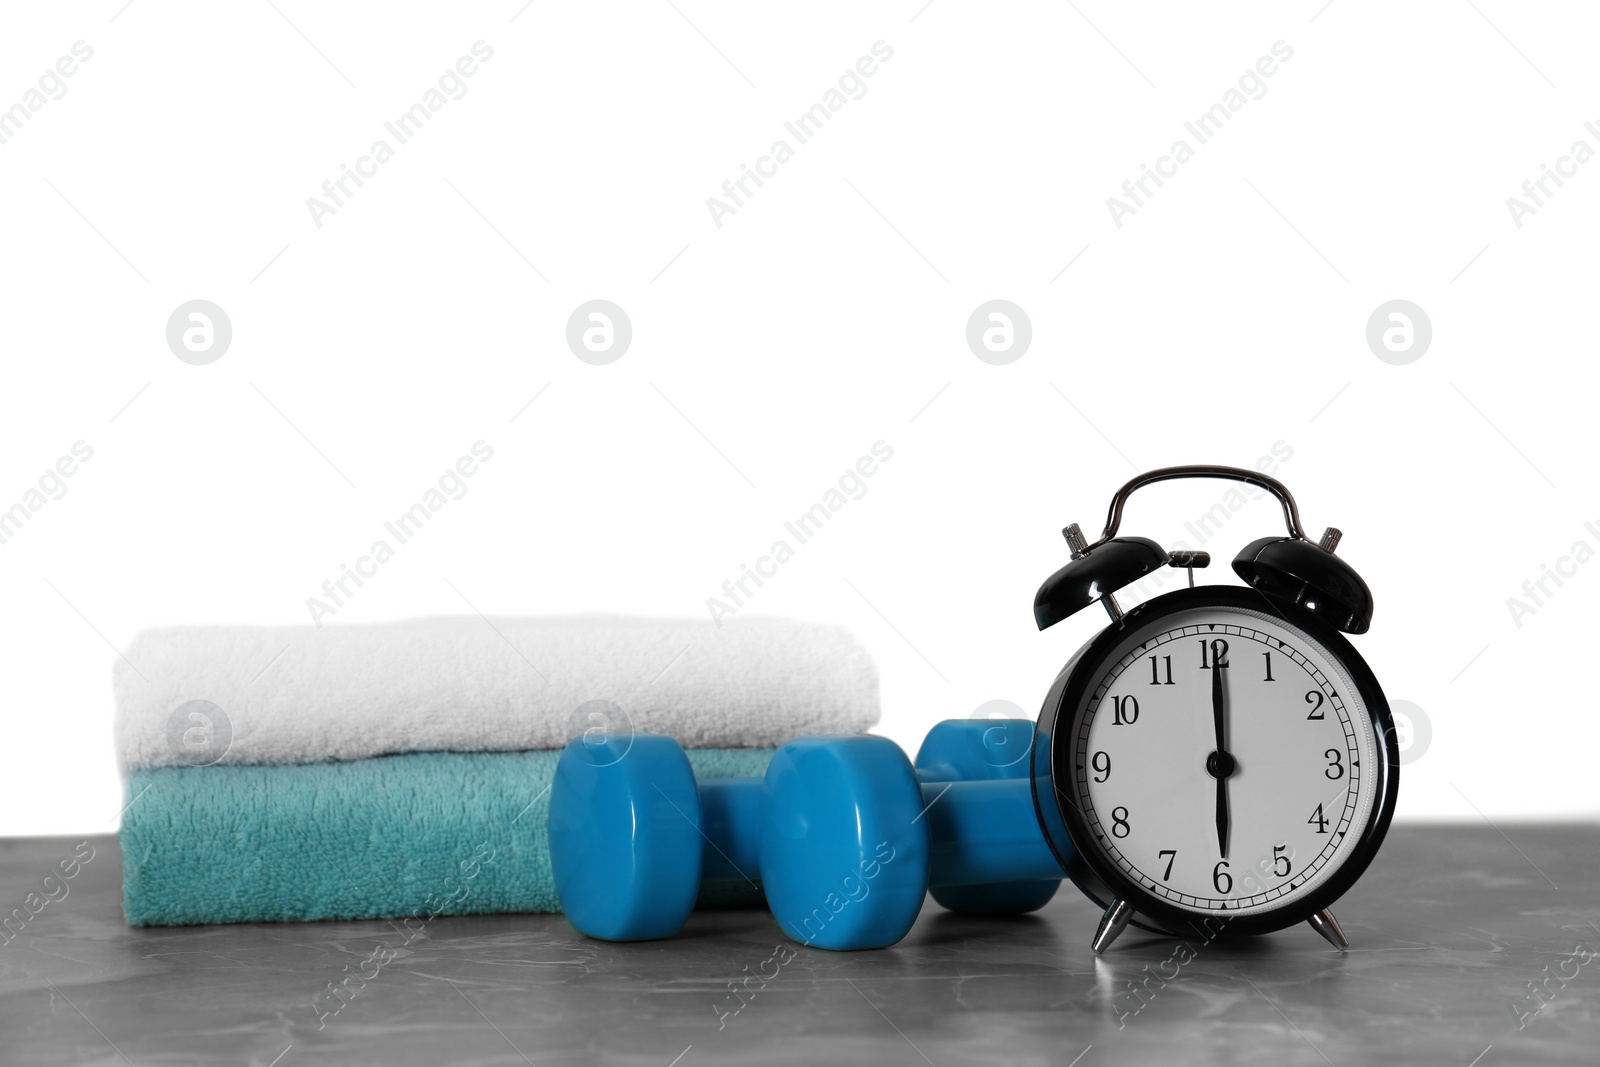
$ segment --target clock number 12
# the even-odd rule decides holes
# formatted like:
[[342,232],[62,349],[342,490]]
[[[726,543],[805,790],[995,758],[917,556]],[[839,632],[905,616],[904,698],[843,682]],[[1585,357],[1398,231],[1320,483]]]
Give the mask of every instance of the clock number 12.
[[1200,668],[1210,670],[1213,666],[1227,669],[1230,665],[1227,659],[1229,647],[1228,641],[1221,639],[1215,639],[1208,643],[1203,637],[1200,641],[1202,653]]

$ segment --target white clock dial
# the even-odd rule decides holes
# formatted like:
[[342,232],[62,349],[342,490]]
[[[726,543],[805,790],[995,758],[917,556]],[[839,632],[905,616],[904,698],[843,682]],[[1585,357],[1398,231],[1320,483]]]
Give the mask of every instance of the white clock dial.
[[[1175,907],[1206,915],[1250,915],[1280,908],[1315,891],[1351,856],[1372,813],[1381,782],[1380,743],[1357,687],[1338,660],[1308,634],[1276,616],[1245,609],[1196,607],[1160,617],[1134,630],[1114,649],[1077,710],[1073,728],[1073,794],[1094,839],[1088,843],[1132,881]],[[1222,707],[1222,747],[1218,745],[1215,706]]]

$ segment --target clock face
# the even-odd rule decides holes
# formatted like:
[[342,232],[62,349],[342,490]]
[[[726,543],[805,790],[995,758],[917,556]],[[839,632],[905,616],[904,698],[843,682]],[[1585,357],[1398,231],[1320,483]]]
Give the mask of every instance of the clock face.
[[1098,853],[1098,866],[1180,913],[1241,918],[1290,908],[1321,891],[1363,847],[1362,841],[1382,798],[1388,768],[1384,740],[1360,691],[1343,662],[1309,633],[1275,615],[1242,607],[1202,606],[1161,613],[1137,623],[1095,664],[1076,707],[1060,709],[1070,726],[1061,732],[1071,761],[1061,767],[1060,788],[1077,808],[1086,830],[1077,847]]

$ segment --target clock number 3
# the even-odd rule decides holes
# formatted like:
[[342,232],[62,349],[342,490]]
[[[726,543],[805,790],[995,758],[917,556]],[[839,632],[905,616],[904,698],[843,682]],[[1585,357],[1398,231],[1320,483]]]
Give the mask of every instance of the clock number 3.
[[1338,749],[1330,748],[1323,753],[1330,761],[1325,771],[1325,776],[1331,780],[1338,780],[1344,776],[1345,770],[1342,761],[1342,755]]

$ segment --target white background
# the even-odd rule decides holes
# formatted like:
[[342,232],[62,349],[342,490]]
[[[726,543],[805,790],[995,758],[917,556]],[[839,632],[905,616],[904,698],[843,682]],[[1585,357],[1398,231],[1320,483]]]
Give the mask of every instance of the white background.
[[[478,439],[495,448],[492,463],[335,616],[336,624],[440,613],[612,611],[692,617],[880,439],[895,456],[743,610],[847,623],[881,662],[886,734],[912,747],[931,724],[1001,698],[1035,711],[1057,668],[1104,620],[1089,611],[1041,635],[1030,618],[1035,587],[1067,558],[1059,527],[1078,520],[1093,537],[1113,489],[1138,470],[1181,461],[1252,465],[1281,441],[1293,455],[1279,466],[1313,533],[1332,523],[1378,600],[1374,627],[1356,641],[1393,698],[1425,709],[1433,745],[1403,772],[1401,817],[1595,816],[1594,620],[1600,565],[1585,565],[1518,627],[1506,603],[1582,538],[1595,548],[1593,260],[1600,162],[1589,163],[1519,229],[1505,203],[1600,119],[1592,11],[1500,3],[1172,5],[716,4],[701,0],[332,8],[291,0],[223,5],[111,1],[8,8],[0,38],[0,106],[11,106],[79,39],[95,54],[0,150],[4,390],[0,398],[0,506],[11,506],[79,439],[94,458],[0,550],[0,652],[7,692],[0,760],[0,835],[111,829],[120,801],[111,745],[110,662],[139,629],[162,624],[309,622],[306,603]],[[305,206],[480,39],[494,57],[319,230]],[[1116,227],[1105,202],[1158,157],[1280,39],[1294,56],[1143,208]],[[705,202],[758,157],[880,39],[894,56],[740,211],[715,226]],[[633,346],[609,367],[584,364],[565,347],[566,318],[590,298],[615,300],[632,317]],[[165,344],[167,316],[196,297],[218,302],[233,321],[232,347],[209,367],[180,363]],[[981,363],[964,341],[967,316],[994,297],[1017,302],[1032,318],[1032,347],[1007,367]],[[1144,491],[1124,527],[1174,544],[1227,486],[1200,482]],[[1396,297],[1417,302],[1433,321],[1432,347],[1408,367],[1381,363],[1364,340],[1372,310]],[[1282,527],[1265,499],[1250,504],[1205,546],[1220,557],[1203,581],[1235,581],[1225,563],[1244,542]]]

